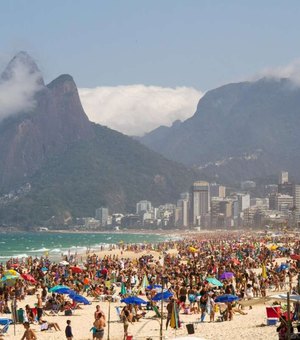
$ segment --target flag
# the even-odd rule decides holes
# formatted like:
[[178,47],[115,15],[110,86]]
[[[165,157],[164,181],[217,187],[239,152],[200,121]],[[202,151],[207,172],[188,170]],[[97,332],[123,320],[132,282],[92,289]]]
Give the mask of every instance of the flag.
[[170,325],[171,328],[178,329],[178,324],[179,322],[178,317],[178,313],[176,303],[174,300],[172,312],[171,316]]

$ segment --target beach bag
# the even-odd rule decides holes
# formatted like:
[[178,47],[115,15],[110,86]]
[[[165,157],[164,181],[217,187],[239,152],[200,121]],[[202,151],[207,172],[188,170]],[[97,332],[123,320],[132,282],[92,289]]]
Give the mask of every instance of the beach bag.
[[72,316],[72,310],[71,309],[69,310],[65,310],[64,315],[67,316]]

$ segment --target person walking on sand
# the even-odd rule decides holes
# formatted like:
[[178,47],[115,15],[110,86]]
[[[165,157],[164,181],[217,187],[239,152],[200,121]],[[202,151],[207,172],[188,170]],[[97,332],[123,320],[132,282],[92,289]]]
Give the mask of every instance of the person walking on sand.
[[25,331],[22,338],[20,339],[23,340],[37,340],[37,338],[34,332],[30,327],[30,326],[29,322],[24,322],[23,327],[24,325]]
[[67,320],[67,325],[65,329],[65,333],[66,337],[67,340],[71,340],[73,339],[73,335],[71,325],[71,320]]
[[94,323],[94,327],[96,328],[94,335],[95,338],[101,340],[104,338],[104,328],[106,325],[105,319],[103,314],[98,314],[97,318]]

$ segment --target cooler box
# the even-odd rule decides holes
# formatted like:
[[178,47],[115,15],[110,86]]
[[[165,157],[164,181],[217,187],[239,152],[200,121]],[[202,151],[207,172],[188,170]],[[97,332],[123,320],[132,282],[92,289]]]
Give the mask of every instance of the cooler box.
[[276,324],[278,320],[278,318],[268,318],[267,321],[267,325],[269,326],[273,325],[277,325]]
[[280,306],[272,306],[270,307],[266,307],[267,318],[275,318],[279,319],[279,318],[281,314],[281,310]]

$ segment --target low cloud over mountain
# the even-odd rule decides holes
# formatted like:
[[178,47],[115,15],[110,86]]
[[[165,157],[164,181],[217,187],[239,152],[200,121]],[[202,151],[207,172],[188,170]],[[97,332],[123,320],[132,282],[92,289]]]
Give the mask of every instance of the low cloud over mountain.
[[85,88],[79,89],[82,104],[90,120],[109,127],[129,135],[142,135],[161,125],[170,126],[174,120],[184,120],[191,116],[195,111],[198,101],[203,96],[202,92],[191,87],[182,87],[170,88],[154,86],[136,85],[130,85],[126,86]]

